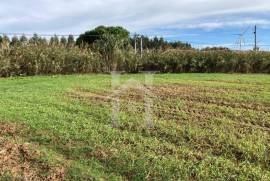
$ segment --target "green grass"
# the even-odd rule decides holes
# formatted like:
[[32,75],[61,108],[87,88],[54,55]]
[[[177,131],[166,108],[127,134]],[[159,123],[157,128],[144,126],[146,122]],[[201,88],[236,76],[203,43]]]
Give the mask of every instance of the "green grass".
[[[156,74],[154,78],[154,84],[151,90],[158,98],[153,99],[153,128],[147,128],[144,123],[143,104],[142,99],[131,98],[129,94],[136,92],[129,91],[122,101],[119,127],[113,127],[111,119],[111,101],[92,97],[90,93],[109,95],[111,88],[111,75],[80,75],[58,76],[44,76],[0,79],[0,122],[21,124],[17,138],[33,145],[37,148],[46,152],[48,158],[43,159],[60,158],[68,163],[66,176],[67,180],[105,179],[114,180],[174,180],[178,179],[189,180],[207,180],[211,179],[226,180],[270,180],[270,143],[270,75],[213,74]],[[145,75],[121,75],[121,83],[131,79],[143,82]],[[133,110],[129,110],[130,105],[128,99],[133,100]],[[11,176],[4,173],[5,178]]]

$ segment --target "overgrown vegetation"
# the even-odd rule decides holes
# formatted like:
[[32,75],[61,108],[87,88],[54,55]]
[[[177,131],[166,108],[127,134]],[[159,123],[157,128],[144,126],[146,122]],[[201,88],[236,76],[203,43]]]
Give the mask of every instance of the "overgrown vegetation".
[[194,50],[190,51],[176,50],[167,50],[169,51],[161,52],[163,51],[146,53],[143,58],[141,67],[145,70],[154,70],[163,72],[167,73],[168,72],[181,73],[188,72],[213,73],[217,72],[228,73],[270,73],[270,52],[257,52],[253,51],[243,52],[238,52],[225,50],[205,51]]
[[136,53],[134,49],[135,41],[139,37],[129,38],[129,32],[121,27],[106,27],[102,26],[90,31],[86,32],[79,37],[76,44],[73,36],[59,38],[55,36],[48,40],[40,37],[36,34],[28,40],[27,36],[18,37],[14,37],[10,40],[7,36],[0,37],[0,77],[27,75],[56,74],[84,73],[110,72],[116,70],[135,73],[142,70],[179,73],[190,72],[204,72],[245,73],[270,73],[270,52],[264,52],[252,51],[236,52],[222,47],[216,48],[208,48],[201,50],[192,49],[190,45],[180,42],[174,42],[170,43],[158,38],[150,39],[147,37],[142,37],[144,51],[140,53],[138,45]]
[[[270,75],[196,74],[158,74],[153,76],[153,85],[146,88],[153,93],[152,119],[153,123],[151,128],[147,127],[144,118],[144,92],[131,87],[120,95],[120,101],[121,105],[119,127],[112,127],[111,104],[111,75],[103,75],[35,76],[31,77],[2,79],[0,85],[0,121],[0,145],[2,136],[12,141],[0,150],[0,155],[7,159],[0,159],[0,171],[3,164],[5,172],[0,174],[0,179],[12,178],[14,172],[7,172],[12,168],[23,170],[23,174],[32,173],[40,178],[48,178],[52,175],[57,175],[66,180],[270,180],[269,166],[270,162],[269,142],[270,136]],[[124,83],[131,79],[144,83],[144,75],[120,75],[120,82]],[[41,154],[30,154],[34,151],[43,150]],[[30,165],[29,169],[22,169],[24,165]],[[18,164],[12,164],[15,157]],[[12,152],[5,151],[11,147]],[[22,160],[17,159],[22,154]]]
[[28,75],[51,74],[60,74],[79,73],[102,72],[103,70],[102,62],[100,59],[101,57],[96,53],[87,48],[80,48],[76,46],[68,44],[59,43],[55,37],[51,39],[50,43],[47,43],[46,40],[39,39],[37,40],[33,38],[27,42],[18,42],[12,45],[6,42],[1,43],[0,56],[0,76],[5,77],[11,76]]

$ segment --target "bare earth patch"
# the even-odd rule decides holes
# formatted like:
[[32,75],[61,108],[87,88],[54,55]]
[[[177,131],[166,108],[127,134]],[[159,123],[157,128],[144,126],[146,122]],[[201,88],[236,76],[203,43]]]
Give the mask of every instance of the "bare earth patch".
[[14,135],[17,129],[16,130],[16,125],[14,124],[8,123],[4,123],[0,122],[0,135]]
[[53,180],[57,181],[64,180],[65,172],[66,172],[66,168],[60,165],[52,165],[42,160],[44,153],[36,149],[33,145],[26,143],[18,143],[13,139],[6,137],[1,137],[8,135],[13,136],[16,132],[16,127],[14,124],[2,123],[0,125],[0,180],[7,177],[13,180],[27,180],[31,181],[42,180]]

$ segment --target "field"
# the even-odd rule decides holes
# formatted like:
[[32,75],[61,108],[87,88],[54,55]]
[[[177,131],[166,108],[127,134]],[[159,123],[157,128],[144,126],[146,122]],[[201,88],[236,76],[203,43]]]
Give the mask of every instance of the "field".
[[[147,125],[144,120],[144,94],[140,91],[131,87],[121,94],[120,99],[121,104],[118,125],[112,124],[112,105],[111,75],[88,75],[44,76],[13,78],[0,79],[0,180],[24,177],[29,180],[130,180],[215,180],[270,180],[270,75],[218,74],[155,74],[153,80],[153,85],[142,86],[151,93],[152,107],[152,125]],[[120,79],[123,84],[130,80],[144,82],[144,74],[135,75],[121,75]]]

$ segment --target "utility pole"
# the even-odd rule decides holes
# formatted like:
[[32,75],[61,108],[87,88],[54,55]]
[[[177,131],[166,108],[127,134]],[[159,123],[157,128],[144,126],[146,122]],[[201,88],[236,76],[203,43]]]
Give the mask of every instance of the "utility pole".
[[255,24],[254,33],[254,51],[257,51],[257,27]]
[[141,35],[141,59],[143,55],[143,37]]
[[135,34],[134,39],[134,40],[135,46],[134,44],[135,50],[135,55],[137,52],[137,36]]

